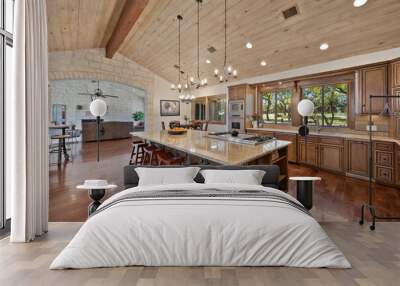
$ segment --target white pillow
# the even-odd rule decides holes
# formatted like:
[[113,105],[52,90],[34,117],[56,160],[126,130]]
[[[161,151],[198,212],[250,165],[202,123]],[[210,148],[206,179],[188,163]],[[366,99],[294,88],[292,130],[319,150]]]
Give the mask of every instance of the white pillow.
[[201,168],[197,167],[172,168],[145,168],[139,167],[134,170],[137,172],[139,179],[138,186],[160,185],[173,184],[178,184],[195,183],[194,179]]
[[238,184],[257,185],[261,185],[262,180],[266,172],[261,170],[203,170],[199,173],[201,173],[205,180],[205,184],[216,183],[231,183]]

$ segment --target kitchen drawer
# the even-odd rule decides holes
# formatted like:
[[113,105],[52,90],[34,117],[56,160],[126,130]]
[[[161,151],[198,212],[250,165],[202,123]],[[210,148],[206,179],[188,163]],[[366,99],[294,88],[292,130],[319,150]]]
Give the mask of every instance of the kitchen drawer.
[[377,181],[381,181],[391,183],[393,182],[393,169],[384,167],[377,166],[375,170],[375,178]]
[[[320,141],[317,139],[320,139],[316,136],[307,136],[307,144],[310,143],[314,143],[316,144]],[[298,141],[301,143],[305,143],[305,137],[299,136],[298,137]]]
[[376,165],[385,166],[392,168],[394,167],[394,154],[389,152],[386,152],[376,151],[376,155],[375,160]]
[[246,132],[250,134],[256,134],[260,135],[269,136],[273,137],[274,136],[274,132],[273,131],[263,130],[255,130],[247,129]]
[[395,151],[394,150],[394,148],[393,143],[387,142],[376,141],[374,144],[375,148],[375,150],[391,152]]
[[320,137],[319,141],[321,144],[338,145],[344,145],[344,140],[343,138],[327,137]]

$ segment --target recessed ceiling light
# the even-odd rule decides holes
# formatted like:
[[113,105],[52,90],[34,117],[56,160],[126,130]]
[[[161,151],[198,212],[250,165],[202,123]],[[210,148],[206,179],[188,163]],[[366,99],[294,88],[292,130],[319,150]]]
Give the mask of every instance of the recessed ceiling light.
[[211,64],[211,60],[207,59],[206,58],[206,63],[209,64]]
[[353,6],[356,7],[361,7],[365,5],[368,1],[369,0],[354,0],[353,2]]
[[246,44],[246,48],[249,49],[251,49],[253,46],[251,42],[247,42]]
[[324,50],[323,51],[328,49],[329,47],[328,43],[322,43],[320,46],[320,50]]
[[262,60],[260,63],[261,66],[266,66],[267,65],[266,61]]

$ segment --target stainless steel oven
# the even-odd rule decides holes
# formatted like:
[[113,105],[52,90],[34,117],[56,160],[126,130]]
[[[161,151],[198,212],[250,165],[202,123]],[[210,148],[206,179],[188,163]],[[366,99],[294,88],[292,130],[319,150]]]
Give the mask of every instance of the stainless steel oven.
[[229,131],[236,130],[242,133],[246,132],[245,131],[244,127],[245,123],[245,121],[244,100],[236,100],[234,101],[230,101],[229,104],[229,118],[228,125]]
[[231,116],[240,117],[244,117],[244,101],[242,100],[237,100],[233,101],[229,101],[229,115]]

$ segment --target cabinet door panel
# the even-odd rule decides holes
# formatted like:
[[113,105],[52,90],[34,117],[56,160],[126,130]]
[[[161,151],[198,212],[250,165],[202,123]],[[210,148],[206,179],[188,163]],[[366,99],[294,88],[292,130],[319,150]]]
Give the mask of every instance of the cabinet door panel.
[[392,75],[391,79],[392,83],[392,88],[400,88],[400,61],[399,61],[391,64],[391,71]]
[[394,164],[393,159],[393,153],[386,152],[376,151],[376,161],[375,163],[380,166],[384,166],[388,167],[393,168]]
[[379,166],[378,165],[375,169],[375,176],[374,176],[376,181],[379,182],[393,183],[393,169]]
[[[362,113],[369,113],[369,95],[387,95],[387,65],[382,65],[380,66],[370,67],[361,70],[361,84],[362,106]],[[374,98],[372,104],[372,113],[380,113],[383,109],[385,101],[383,98]]]
[[319,148],[319,165],[321,168],[336,171],[342,172],[343,170],[344,161],[343,154],[343,147],[335,145],[323,145],[321,144]]
[[400,146],[397,146],[397,165],[395,169],[397,176],[396,182],[400,187]]
[[364,176],[368,177],[368,142],[362,141],[352,141],[352,140],[348,142],[348,172],[357,175]]
[[299,158],[300,162],[301,162],[316,166],[318,165],[318,153],[317,155],[318,150],[318,146],[316,143],[310,142],[307,141],[307,153],[306,155],[305,142],[300,140],[299,145]]
[[288,161],[293,162],[297,162],[297,135],[293,134],[286,134],[278,133],[274,135],[276,136],[275,137],[280,140],[290,141],[293,143],[288,146]]

